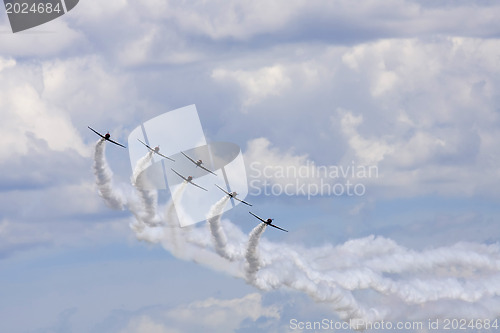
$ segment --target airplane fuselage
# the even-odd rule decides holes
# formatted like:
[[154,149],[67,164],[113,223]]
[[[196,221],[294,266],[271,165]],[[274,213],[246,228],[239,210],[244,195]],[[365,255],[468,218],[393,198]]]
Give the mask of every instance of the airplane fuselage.
[[159,146],[158,146],[154,148],[154,150],[157,154],[159,151]]
[[191,182],[193,178],[192,176],[188,176],[187,179],[188,182]]
[[105,133],[105,138],[107,141],[110,137],[109,131],[106,135]]

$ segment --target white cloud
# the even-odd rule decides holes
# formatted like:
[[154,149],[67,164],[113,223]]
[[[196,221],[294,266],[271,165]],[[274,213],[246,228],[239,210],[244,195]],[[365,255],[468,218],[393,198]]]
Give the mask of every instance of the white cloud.
[[307,154],[301,155],[295,155],[292,151],[282,152],[277,148],[271,148],[271,142],[266,138],[262,137],[249,141],[247,149],[245,152],[245,159],[248,164],[258,161],[265,165],[279,165],[288,166],[286,165],[298,166],[305,165],[308,158]]
[[[496,129],[500,120],[496,111],[495,101],[499,97],[491,88],[500,86],[498,75],[499,70],[493,58],[498,57],[498,41],[456,37],[431,40],[416,39],[400,40],[386,40],[358,45],[344,53],[342,60],[357,80],[369,83],[366,101],[367,109],[356,109],[357,116],[352,116],[352,112],[332,116],[333,130],[342,129],[349,147],[343,158],[349,158],[353,155],[380,162],[381,184],[393,188],[393,194],[412,195],[427,193],[439,193],[443,195],[454,195],[491,194],[490,186],[486,186],[486,178],[497,184],[500,180],[490,157],[498,153],[498,148],[491,146],[491,137],[498,137]],[[394,79],[394,84],[380,81],[389,71]]]
[[236,70],[229,70],[222,68],[214,69],[211,77],[217,81],[233,81],[240,85],[240,86],[244,92],[244,106],[249,106],[260,102],[268,96],[279,95],[291,84],[291,80],[287,75],[285,68],[280,65],[275,65],[273,66],[261,68],[254,71]]
[[[498,41],[456,37],[437,37],[433,39],[389,39],[347,47],[325,46],[307,50],[304,45],[283,46],[280,52],[258,52],[263,58],[238,60],[212,71],[212,78],[217,82],[230,83],[222,88],[231,92],[235,91],[229,84],[236,84],[239,102],[260,119],[249,118],[251,127],[239,126],[248,135],[264,135],[286,151],[290,144],[316,157],[333,147],[334,159],[350,159],[358,153],[365,162],[376,163],[392,157],[391,164],[412,168],[430,161],[434,165],[443,163],[468,164],[485,148],[483,138],[494,136],[499,119],[494,105],[499,96],[495,87],[500,86],[495,58],[498,54]],[[266,85],[259,82],[259,71],[275,62],[277,57],[288,82],[285,89],[276,89],[277,84]],[[362,123],[349,125],[337,109],[348,110],[352,114],[362,118]],[[422,144],[427,145],[424,150],[415,151],[411,148],[423,148]],[[228,126],[229,130],[239,124],[234,122]],[[330,120],[336,124],[332,128],[327,126]]]
[[189,323],[195,321],[197,325],[213,329],[215,331],[228,331],[236,329],[244,319],[249,318],[254,321],[262,316],[279,319],[279,309],[276,305],[266,307],[262,305],[262,298],[259,293],[249,294],[240,299],[222,300],[212,298],[202,301],[192,303],[185,307],[175,309],[168,312],[167,315],[171,320],[178,320],[185,323]]
[[123,239],[123,235],[129,235],[128,218],[112,220],[101,218],[100,214],[105,207],[101,199],[96,192],[95,185],[91,183],[83,183],[79,184],[59,185],[51,188],[33,189],[21,191],[0,192],[0,198],[3,203],[3,212],[7,217],[0,222],[0,257],[8,257],[19,251],[24,251],[41,247],[46,247],[50,248],[55,246],[70,247],[84,246],[90,242],[95,244],[101,242],[108,244],[116,237]]
[[[368,71],[371,77],[370,90],[372,96],[377,97],[389,91],[398,83],[399,79],[397,73],[390,69],[386,63],[387,59],[385,56],[389,53],[393,47],[393,42],[387,40],[383,40],[372,45],[368,44],[369,45],[364,44],[354,47],[343,55],[342,58],[343,63],[352,69],[358,71]],[[372,57],[372,53],[378,55],[383,54],[384,56],[380,57]],[[361,63],[363,59],[365,63]]]
[[133,81],[127,73],[115,69],[99,56],[89,56],[59,60],[47,61],[42,64],[43,98],[52,104],[61,108],[77,123],[87,127],[89,119],[97,123],[111,122],[123,123],[136,111],[135,107],[137,102],[136,93],[136,86],[130,82]]
[[120,333],[181,333],[182,331],[180,330],[168,328],[161,323],[154,322],[150,317],[144,315],[137,318],[133,318],[128,324],[127,327],[120,331]]
[[[332,197],[339,196],[355,196],[359,197],[365,194],[367,185],[375,182],[378,177],[378,170],[377,165],[364,164],[354,160],[347,160],[334,165],[320,165],[306,155],[296,155],[292,149],[283,152],[278,148],[273,146],[267,138],[260,138],[249,141],[244,156],[248,175],[249,193],[253,195],[282,196],[298,196],[310,198],[317,196],[328,196]],[[361,207],[354,213],[359,214]]]
[[304,4],[300,1],[290,2],[271,2],[259,0],[245,2],[229,3],[222,1],[218,1],[207,3],[199,1],[188,7],[181,3],[171,4],[170,9],[173,14],[173,18],[181,29],[187,32],[194,34],[204,35],[216,40],[226,38],[247,39],[257,34],[269,31],[274,31],[283,27]]
[[[342,61],[353,70],[352,75],[370,82],[370,91],[374,99],[383,98],[388,107],[399,106],[404,108],[403,102],[410,105],[420,102],[420,96],[425,95],[438,105],[427,104],[428,109],[412,110],[406,110],[417,113],[423,124],[427,117],[434,121],[455,121],[453,107],[468,107],[477,106],[478,102],[489,100],[493,92],[492,87],[498,84],[495,73],[499,72],[494,59],[499,42],[495,40],[487,40],[467,38],[451,37],[427,41],[420,39],[383,40],[375,42],[358,45],[343,54]],[[482,116],[487,110],[480,110]]]
[[341,109],[338,111],[341,115],[341,125],[342,131],[347,138],[350,148],[354,151],[356,159],[363,165],[376,165],[383,160],[385,155],[389,154],[394,150],[391,146],[381,140],[373,139],[366,139],[359,134],[356,127],[363,122],[363,115],[355,116],[350,112]]
[[31,144],[30,137],[42,140],[48,145],[49,149],[56,151],[63,151],[67,149],[72,149],[84,156],[89,156],[89,152],[78,135],[68,114],[62,109],[48,102],[44,97],[43,75],[39,66],[32,64],[15,63],[10,62],[9,67],[3,69],[0,73],[0,106],[3,118],[0,127],[2,134],[2,140],[0,144],[0,159],[5,159],[16,154],[26,154],[30,148],[37,148]]
[[45,24],[23,32],[14,33],[9,33],[11,30],[9,23],[6,19],[4,25],[0,25],[0,30],[8,33],[2,33],[0,39],[0,54],[16,57],[50,57],[67,52],[73,48],[80,48],[86,41],[83,33],[70,28],[64,19],[56,19]]
[[354,6],[350,0],[320,1],[312,3],[308,1],[280,1],[268,2],[259,0],[233,3],[218,1],[209,2],[195,1],[188,4],[181,2],[171,2],[155,6],[152,14],[151,5],[144,5],[134,7],[135,13],[143,13],[154,19],[160,17],[173,21],[180,31],[189,35],[204,36],[216,41],[227,39],[245,41],[267,34],[274,33],[277,38],[296,32],[299,38],[307,38],[313,36],[324,39],[341,39],[336,32],[343,31],[347,38],[368,38],[370,34],[388,36],[400,36],[430,33],[445,33],[456,30],[465,35],[476,34],[488,34],[495,31],[495,18],[500,10],[497,5],[481,6],[474,4],[459,5],[452,7],[428,6],[411,1],[393,0],[382,3],[375,1],[363,1]]
[[271,184],[280,184],[284,186],[288,184],[295,184],[297,179],[301,184],[304,183],[316,182],[317,178],[302,177],[298,177],[296,173],[300,168],[305,168],[304,172],[311,176],[314,172],[315,166],[310,160],[307,155],[297,155],[291,150],[284,152],[273,146],[269,139],[263,137],[251,140],[247,144],[247,148],[244,153],[245,162],[251,188],[263,186],[265,181]]
[[179,65],[192,63],[202,60],[205,56],[202,51],[197,50],[197,48],[191,47],[179,36],[168,29],[156,24],[148,24],[141,28],[142,32],[129,38],[123,46],[123,52],[118,52],[116,55],[121,65],[133,67],[145,64],[164,64]]
[[14,66],[16,65],[16,61],[13,59],[12,58],[6,59],[0,57],[0,72],[5,68],[9,68]]
[[276,305],[271,305],[267,306],[262,304],[262,296],[256,293],[252,293],[242,297],[226,300],[211,298],[205,300],[199,301],[169,309],[159,314],[150,313],[146,312],[140,315],[132,317],[125,328],[119,332],[124,333],[129,333],[156,332],[160,333],[189,332],[225,332],[233,332],[242,327],[245,322],[249,320],[254,322],[261,318],[268,318],[278,321],[280,317],[281,308]]
[[69,18],[77,20],[81,20],[87,23],[91,23],[88,21],[100,22],[104,22],[107,20],[115,18],[114,14],[115,15],[124,17],[123,16],[127,9],[132,9],[128,1],[126,0],[111,0],[106,2],[95,5],[83,2],[78,4],[78,7],[74,8],[78,10],[78,12],[71,12],[71,16]]

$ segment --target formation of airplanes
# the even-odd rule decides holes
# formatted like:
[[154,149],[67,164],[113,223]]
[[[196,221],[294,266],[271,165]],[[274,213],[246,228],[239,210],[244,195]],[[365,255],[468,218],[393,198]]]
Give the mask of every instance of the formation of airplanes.
[[[248,212],[253,216],[259,220],[267,226],[270,226],[285,232],[289,232],[288,231],[272,223],[273,219],[269,218],[265,220],[251,212]],[[200,159],[196,161],[187,155],[183,152],[181,152],[183,155],[198,167],[216,176],[217,176],[214,172],[203,166],[203,161]],[[127,147],[111,139],[108,131],[104,136],[89,126],[88,128],[103,139],[121,147],[125,148]],[[175,160],[164,155],[159,152],[160,150],[159,145],[153,148],[148,145],[144,142],[138,139],[148,150],[162,157],[175,162]],[[208,191],[207,189],[193,182],[193,177],[189,176],[185,177],[173,169],[171,168],[172,171],[185,181],[190,184],[203,190]],[[229,192],[225,190],[216,184],[214,184],[228,196],[249,206],[253,206],[247,202],[236,197],[239,194],[236,192]]]

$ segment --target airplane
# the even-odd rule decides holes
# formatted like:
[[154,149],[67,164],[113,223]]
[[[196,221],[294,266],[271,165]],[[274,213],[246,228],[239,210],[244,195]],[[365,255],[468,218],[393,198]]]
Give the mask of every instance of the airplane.
[[270,219],[265,220],[256,215],[251,212],[248,212],[255,217],[260,220],[267,225],[278,229],[283,231],[288,232],[288,231],[277,226],[273,224],[272,223],[273,219],[268,218]]
[[183,152],[181,152],[184,156],[194,163],[196,166],[201,168],[206,171],[207,171],[212,174],[218,176],[215,173],[210,170],[206,168],[201,164],[204,162],[200,159],[201,160],[196,161],[188,156]]
[[110,136],[109,131],[107,134],[103,135],[99,133],[95,130],[89,126],[88,127],[88,128],[105,140],[106,140],[124,148],[126,148],[125,146],[121,144],[110,139]]
[[159,152],[160,149],[159,146],[157,146],[154,148],[152,148],[148,145],[139,139],[137,140],[142,143],[144,145],[151,151],[165,158],[175,162],[176,161],[160,153]]
[[173,169],[171,167],[171,170],[187,182],[206,191],[208,191],[208,190],[198,185],[193,182],[192,181],[193,177],[192,176],[188,176],[187,178],[183,176],[177,172]]
[[237,198],[236,197],[238,193],[236,192],[231,192],[231,193],[226,191],[222,188],[216,184],[214,185],[216,186],[229,196],[229,197],[239,201],[249,206],[253,206],[252,205],[245,201]]

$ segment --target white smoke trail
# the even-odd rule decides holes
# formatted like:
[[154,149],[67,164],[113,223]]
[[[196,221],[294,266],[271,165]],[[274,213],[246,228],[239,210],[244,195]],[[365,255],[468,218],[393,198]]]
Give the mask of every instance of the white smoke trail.
[[[273,261],[269,262],[265,251],[262,255],[262,263],[259,254],[258,247],[261,236],[267,226],[265,223],[261,223],[250,232],[247,250],[245,254],[246,264],[245,271],[245,275],[247,282],[263,290],[275,289],[284,286],[306,293],[316,301],[325,302],[330,302],[336,311],[342,319],[358,320],[359,329],[364,328],[363,323],[376,321],[382,319],[382,314],[373,309],[369,311],[358,305],[353,296],[348,292],[342,291],[338,286],[322,282],[318,283],[307,276],[308,270],[300,261],[298,254],[293,251],[289,251],[288,246],[284,246],[291,257],[282,257],[282,259],[280,267],[272,267]],[[297,258],[300,265],[294,264],[293,257]],[[302,268],[302,272],[296,269],[298,265]],[[300,272],[305,274],[296,274]]]
[[155,226],[160,223],[160,219],[157,213],[158,192],[149,184],[146,175],[143,171],[149,166],[153,156],[153,152],[150,151],[136,163],[131,180],[132,184],[139,194],[142,202],[141,207],[143,212],[141,212],[139,219],[147,225],[150,226]]
[[[171,200],[167,204],[165,209],[164,220],[167,223],[164,229],[167,240],[171,243],[166,246],[172,245],[168,248],[177,255],[180,255],[184,247],[183,246],[185,243],[185,239],[183,239],[179,236],[181,232],[180,230],[180,226],[178,221],[175,202],[179,202],[185,189],[188,184],[185,180],[176,189],[172,195]],[[177,207],[182,208],[179,204]]]
[[[126,206],[134,216],[136,220],[130,224],[131,229],[135,232],[137,239],[153,243],[161,243],[163,247],[177,257],[186,260],[193,260],[209,267],[242,279],[243,275],[237,264],[228,264],[228,261],[222,258],[217,254],[204,249],[210,244],[210,237],[205,228],[197,228],[193,230],[189,228],[180,228],[176,216],[174,202],[182,196],[182,192],[187,186],[186,182],[182,183],[173,194],[171,199],[166,205],[164,209],[164,215],[156,211],[156,215],[164,219],[165,224],[152,225],[148,225],[143,212],[144,208],[142,203],[131,195],[127,197],[112,186],[112,174],[108,167],[103,150],[103,140],[97,143],[94,165],[99,192],[104,192],[102,196],[106,203],[113,207],[122,207]],[[133,182],[134,178],[132,178],[133,186],[138,185],[138,182]],[[115,195],[118,199],[114,200]]]
[[183,181],[176,189],[172,195],[172,197],[166,207],[165,221],[170,227],[174,228],[179,228],[178,220],[176,212],[176,207],[175,203],[180,201],[178,200],[180,200],[185,189],[188,184],[186,181]]
[[[339,316],[346,320],[357,319],[365,323],[411,316],[414,320],[439,316],[471,318],[492,318],[500,316],[500,248],[498,244],[489,245],[466,243],[421,251],[410,250],[387,238],[372,236],[351,240],[337,246],[328,245],[320,247],[306,248],[296,245],[272,243],[261,237],[266,226],[260,223],[249,235],[246,251],[242,246],[231,249],[230,244],[245,244],[245,237],[241,230],[229,221],[225,221],[222,230],[219,213],[213,220],[209,219],[209,228],[180,228],[177,224],[174,203],[181,195],[187,183],[183,183],[173,194],[162,215],[166,225],[161,227],[146,227],[142,229],[134,229],[139,239],[160,243],[174,255],[247,280],[251,284],[263,290],[287,288],[305,293],[318,302],[328,302]],[[137,206],[125,201],[122,194],[111,186],[111,174],[104,158],[103,143],[99,142],[96,146],[95,163],[96,179],[100,193],[111,207],[121,207],[126,204],[139,221],[142,217]],[[224,206],[222,199],[210,209],[218,213]]]
[[95,148],[94,159],[94,173],[96,178],[96,182],[100,196],[104,199],[105,202],[110,208],[123,210],[126,200],[124,194],[114,188],[112,182],[112,172],[109,168],[105,158],[105,139],[100,139],[96,144]]
[[[306,292],[314,299],[325,300],[317,297],[339,288],[345,291],[356,291],[359,297],[360,291],[376,291],[381,295],[400,302],[396,307],[390,309],[372,308],[368,311],[359,306],[356,311],[358,317],[364,321],[388,319],[389,314],[406,306],[409,310],[412,304],[428,305],[438,301],[447,302],[451,300],[461,302],[446,310],[449,316],[456,315],[461,309],[458,305],[471,309],[471,303],[477,303],[475,309],[479,311],[484,308],[482,303],[500,297],[500,271],[499,267],[500,253],[497,245],[487,246],[470,245],[474,250],[469,249],[465,244],[417,253],[398,246],[393,241],[382,238],[368,237],[348,242],[340,246],[311,249],[300,249],[269,243],[261,247],[261,270],[257,276],[258,287],[266,287],[265,282],[272,288],[285,285]],[[394,266],[405,258],[405,266],[399,268],[398,273],[394,273]],[[500,305],[493,310],[488,308],[488,314],[500,315]],[[299,282],[313,282],[309,289],[295,284]],[[326,290],[319,295],[313,286],[323,285]],[[373,257],[382,256],[383,260],[373,259],[369,249],[374,249]],[[350,312],[347,317],[337,310],[343,319],[354,318]],[[464,269],[471,260],[476,260],[468,268]],[[297,276],[297,272],[301,272],[304,276]],[[352,310],[357,308],[353,302]],[[362,243],[365,249],[358,247]],[[438,253],[442,258],[435,258]],[[457,247],[461,247],[461,251],[457,251]]]
[[139,175],[149,166],[153,156],[153,152],[149,151],[148,153],[137,161],[132,174],[132,184],[135,184]]
[[[330,246],[320,249],[305,251],[311,256],[305,261],[316,265],[301,269],[314,273],[311,277],[316,281],[333,282],[348,290],[372,289],[384,295],[393,295],[410,304],[421,304],[432,301],[449,298],[458,299],[465,301],[476,301],[484,296],[495,294],[490,288],[496,284],[489,284],[488,290],[478,284],[472,294],[467,292],[470,288],[470,281],[466,288],[460,280],[466,279],[474,281],[470,277],[481,272],[488,275],[492,272],[498,272],[500,268],[498,257],[498,247],[479,247],[475,244],[473,249],[468,249],[465,244],[425,251],[420,253],[403,248],[391,240],[380,237],[376,238],[372,236],[347,242],[335,248]],[[337,258],[334,262],[325,258]]]
[[[485,296],[499,295],[498,285],[490,284],[486,287],[481,283],[471,289],[471,281],[464,285],[461,280],[480,270],[486,273],[493,271],[498,272],[500,268],[498,254],[496,260],[490,253],[487,257],[475,251],[465,251],[463,244],[461,251],[455,246],[426,251],[419,253],[398,246],[392,241],[381,238],[367,237],[368,238],[348,242],[340,247],[325,249],[323,257],[329,253],[332,257],[339,258],[330,269],[326,269],[329,264],[325,260],[322,264],[323,272],[303,264],[303,271],[315,272],[312,277],[316,281],[338,284],[348,290],[372,289],[385,295],[393,295],[410,304],[418,304],[445,299],[453,299],[474,302]],[[357,247],[361,243],[369,248],[375,245],[380,246],[377,254],[378,258],[363,258],[367,253]],[[391,279],[383,276],[387,274],[398,275],[399,279]],[[380,250],[390,248],[390,254],[381,255]],[[317,257],[309,259],[309,262],[318,262]],[[384,246],[393,243],[390,247]],[[350,245],[349,250],[345,245]]]
[[229,199],[229,196],[224,196],[223,198],[213,205],[209,211],[207,220],[211,233],[216,253],[226,259],[233,261],[237,259],[238,255],[233,247],[233,250],[228,245],[227,238],[221,225],[221,221],[222,211],[226,205]]
[[246,271],[245,270],[247,282],[257,286],[263,289],[262,287],[257,284],[256,275],[260,268],[260,262],[258,252],[258,246],[260,238],[264,231],[267,225],[263,223],[260,223],[250,232],[249,237],[247,248],[245,256],[247,262]]

